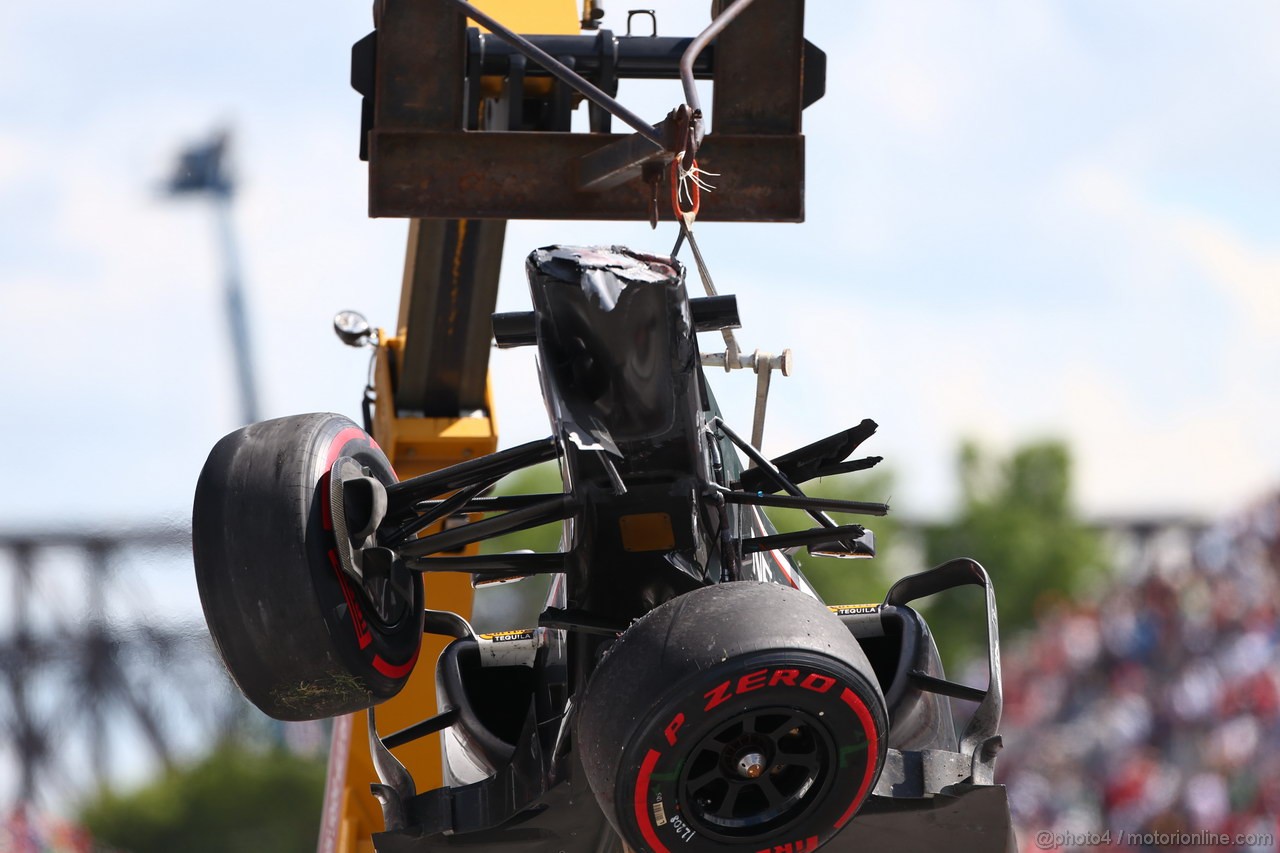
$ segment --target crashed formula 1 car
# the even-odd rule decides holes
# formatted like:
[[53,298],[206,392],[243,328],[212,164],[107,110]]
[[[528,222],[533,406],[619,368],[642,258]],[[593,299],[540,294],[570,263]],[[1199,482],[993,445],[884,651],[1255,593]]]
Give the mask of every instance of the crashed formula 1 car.
[[[385,826],[374,842],[381,853],[469,848],[526,853],[593,853],[626,849],[648,853],[809,853],[830,841],[834,849],[1009,851],[1013,843],[1004,788],[992,784],[1002,702],[995,604],[987,572],[964,558],[898,581],[878,605],[826,606],[787,555],[790,548],[843,557],[873,557],[874,536],[860,524],[835,522],[827,513],[884,515],[886,505],[806,497],[800,483],[869,466],[848,456],[876,429],[869,421],[769,461],[723,421],[703,370],[696,333],[737,327],[734,297],[689,298],[679,262],[620,249],[554,247],[533,252],[527,263],[534,310],[493,318],[498,346],[535,346],[552,436],[401,482],[367,432],[337,414],[304,415],[251,425],[226,436],[210,454],[197,487],[193,528],[197,578],[207,621],[226,665],[249,700],[278,720],[314,719],[367,709]],[[481,582],[552,574],[551,593],[536,628],[479,636],[456,614],[425,608],[422,572],[465,571]],[[979,585],[986,593],[989,681],[983,690],[947,680],[928,627],[910,602],[960,585]],[[440,708],[422,708],[423,723],[393,735],[377,736],[372,706],[396,694],[417,662],[423,631],[455,637],[435,663]],[[565,523],[561,552],[454,556],[459,546],[555,521]],[[445,785],[423,793],[390,750],[411,739],[442,732]],[[515,470],[558,458],[565,488],[558,494],[490,496],[492,485]],[[763,511],[767,506],[806,510],[814,528],[778,534]],[[977,704],[958,735],[948,697]]]

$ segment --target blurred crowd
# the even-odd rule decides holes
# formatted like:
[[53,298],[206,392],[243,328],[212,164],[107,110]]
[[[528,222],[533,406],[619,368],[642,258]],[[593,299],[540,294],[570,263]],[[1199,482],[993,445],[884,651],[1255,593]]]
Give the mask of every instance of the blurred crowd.
[[31,811],[20,803],[0,823],[0,853],[109,853],[109,849],[95,844],[87,832],[72,822],[50,815]]
[[1224,834],[1234,841],[1201,848],[1275,851],[1280,817],[1280,495],[1210,529],[1185,548],[1155,554],[1141,570],[1109,580],[1107,588],[1084,600],[1047,602],[1032,633],[1008,640],[1004,657],[1004,750],[999,763],[1023,851],[1045,849],[1044,831],[1066,839],[1111,831],[1110,844],[1120,849],[1170,847],[1132,839],[1129,833]]

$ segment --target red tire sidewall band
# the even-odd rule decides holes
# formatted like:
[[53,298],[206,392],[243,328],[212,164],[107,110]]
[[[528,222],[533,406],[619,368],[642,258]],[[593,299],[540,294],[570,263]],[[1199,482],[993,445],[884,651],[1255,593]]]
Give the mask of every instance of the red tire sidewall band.
[[[652,853],[706,853],[731,850],[743,853],[809,853],[834,836],[857,811],[871,791],[884,759],[886,721],[864,697],[874,696],[874,690],[850,668],[815,653],[784,652],[766,655],[754,654],[742,663],[733,660],[686,680],[655,705],[659,712],[624,751],[615,794],[618,818],[633,825]],[[683,816],[685,809],[680,800],[680,774],[691,750],[713,729],[748,711],[774,707],[804,710],[825,728],[839,755],[833,778],[823,782],[827,789],[799,821],[793,821],[769,833],[736,839],[708,836]]]
[[[398,648],[400,643],[389,643],[377,626],[376,620],[365,605],[364,593],[341,568],[335,544],[330,504],[330,475],[333,464],[339,457],[348,456],[367,465],[381,463],[394,479],[391,466],[372,437],[352,424],[339,430],[330,441],[324,457],[317,490],[322,534],[320,544],[324,551],[325,561],[332,570],[332,578],[318,579],[316,592],[335,637],[346,655],[372,671],[366,676],[384,683],[369,685],[375,695],[384,698],[395,693],[414,668],[420,651],[420,643],[412,643],[412,650]],[[415,628],[411,628],[416,638],[421,637],[421,618]],[[397,626],[397,635],[407,626]]]

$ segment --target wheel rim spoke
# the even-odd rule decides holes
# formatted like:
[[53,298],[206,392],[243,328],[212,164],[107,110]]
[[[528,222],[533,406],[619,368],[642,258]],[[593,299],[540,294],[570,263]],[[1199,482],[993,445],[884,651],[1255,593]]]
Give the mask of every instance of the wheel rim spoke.
[[702,787],[709,782],[720,777],[720,771],[718,763],[710,766],[711,767],[695,776],[689,777],[687,783],[691,791]]
[[770,808],[775,810],[787,805],[791,795],[785,794],[777,789],[776,785],[771,777],[766,777],[767,781],[759,785],[759,787],[763,794]]
[[718,743],[724,744],[729,742],[740,736],[745,723],[744,721],[740,720],[731,725],[727,726],[712,736],[713,740]]
[[721,817],[733,819],[739,797],[746,785],[730,783],[720,807],[717,811]]
[[686,764],[686,774],[681,784],[689,796],[689,814],[701,828],[732,837],[749,837],[784,825],[809,809],[825,787],[822,779],[829,774],[834,760],[834,746],[813,715],[791,708],[759,708],[724,722],[719,729],[705,735]]
[[805,725],[804,721],[796,715],[793,714],[785,717],[778,715],[759,715],[762,717],[771,717],[778,721],[769,726],[764,733],[778,737],[778,733],[785,733],[791,730],[799,728]]
[[821,761],[818,755],[810,751],[801,753],[780,753],[775,760],[775,766],[794,767],[799,767],[809,771],[815,771],[819,769]]

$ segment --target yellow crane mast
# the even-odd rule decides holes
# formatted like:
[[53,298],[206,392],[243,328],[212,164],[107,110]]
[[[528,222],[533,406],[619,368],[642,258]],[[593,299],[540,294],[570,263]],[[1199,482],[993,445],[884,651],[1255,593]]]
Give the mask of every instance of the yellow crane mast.
[[[493,452],[498,446],[497,424],[488,382],[489,318],[493,311],[505,224],[502,220],[453,220],[412,218],[410,223],[396,334],[380,333],[374,373],[375,405],[372,431],[402,480]],[[377,780],[364,730],[363,713],[335,719],[318,850],[322,853],[373,853],[372,833],[382,829],[382,813],[368,786]],[[577,34],[581,26],[574,0],[479,0],[477,5],[521,32]],[[434,666],[419,666],[399,695],[379,707],[379,722],[390,732],[410,725],[437,706]],[[470,617],[473,592],[469,576],[459,573],[434,573],[423,578],[428,606]],[[439,738],[430,736],[401,747],[399,756],[424,786],[442,785]],[[447,643],[447,638],[426,635],[420,659],[433,662]],[[439,319],[445,319],[443,334],[436,326]],[[475,553],[479,545],[470,545],[464,553]],[[532,85],[546,84],[537,78],[527,81]],[[485,80],[496,88],[501,79]]]

